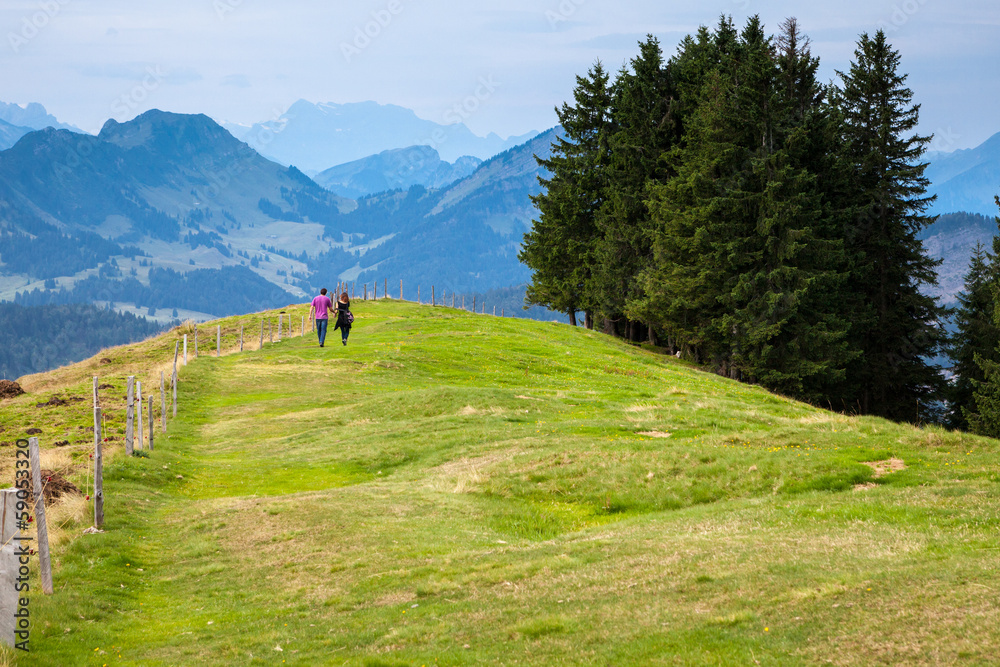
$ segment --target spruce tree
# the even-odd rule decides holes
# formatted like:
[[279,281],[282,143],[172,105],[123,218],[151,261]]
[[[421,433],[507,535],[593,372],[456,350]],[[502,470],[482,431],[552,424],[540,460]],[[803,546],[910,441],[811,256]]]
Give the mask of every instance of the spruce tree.
[[845,343],[846,325],[836,299],[846,268],[842,245],[830,225],[818,177],[807,168],[827,146],[816,134],[824,132],[822,90],[815,79],[816,63],[793,21],[786,22],[776,50],[757,17],[750,18],[737,43],[706,78],[695,112],[686,125],[686,147],[675,154],[680,176],[654,189],[651,205],[658,225],[655,244],[656,266],[643,273],[649,293],[650,316],[668,320],[661,325],[721,373],[802,398],[820,402],[829,386],[842,378],[852,354]]
[[606,165],[609,159],[608,138],[610,126],[610,101],[609,76],[598,60],[585,77],[577,77],[573,106],[565,103],[556,112],[563,130],[549,159],[535,158],[551,174],[550,178],[539,178],[544,191],[532,198],[541,213],[526,236],[518,258],[533,270],[532,283],[528,286],[526,300],[530,304],[542,305],[568,314],[571,323],[576,325],[576,311],[583,310],[590,314],[598,307],[592,285],[593,256],[598,233],[594,217],[604,201],[606,186]]
[[997,276],[996,251],[1000,249],[1000,237],[994,237],[994,254],[989,253],[979,242],[974,249],[964,283],[964,289],[958,296],[959,305],[955,317],[956,332],[950,342],[950,352],[955,378],[949,391],[950,407],[948,418],[948,427],[965,430],[969,429],[969,414],[976,415],[974,395],[977,385],[986,380],[983,370],[978,360],[999,361],[997,348],[1000,343],[1000,330],[994,320],[995,300],[1000,283]]
[[650,35],[640,45],[640,53],[616,78],[613,97],[614,130],[609,139],[611,157],[608,167],[607,195],[596,219],[600,235],[595,251],[596,261],[595,284],[606,331],[618,333],[634,340],[639,337],[639,327],[625,316],[628,303],[641,298],[641,287],[635,278],[652,257],[648,238],[649,212],[645,203],[648,183],[662,172],[661,155],[674,144],[677,130],[673,109],[675,99],[658,40]]
[[[989,341],[1000,337],[1000,293],[1000,236],[993,236],[993,252],[988,263],[979,272],[983,274],[979,281],[985,285],[980,289],[988,294],[982,296],[983,302],[977,316],[991,311],[993,330],[985,323],[959,320],[959,341],[967,344],[955,350],[955,354],[961,354],[963,359],[971,351],[974,368],[965,368],[972,387],[973,394],[967,405],[958,402],[962,400],[959,395],[955,400],[970,430],[975,433],[992,437],[1000,437],[1000,344],[989,348]],[[996,204],[1000,209],[1000,197],[995,197]],[[960,381],[962,378],[960,371],[956,368]],[[996,222],[1000,229],[1000,216]],[[970,277],[974,271],[970,268]]]
[[897,420],[919,421],[933,409],[933,404],[940,399],[944,379],[930,363],[942,343],[941,307],[921,290],[936,283],[936,262],[925,255],[917,233],[934,220],[923,213],[932,200],[924,195],[929,182],[923,175],[927,165],[919,161],[931,138],[911,134],[918,123],[919,105],[912,104],[913,93],[905,86],[906,76],[899,73],[900,57],[880,30],[874,37],[862,34],[849,72],[839,74],[843,82],[837,100],[843,121],[840,158],[848,167],[851,186],[842,204],[851,216],[844,236],[853,266],[849,282],[854,295],[850,313],[852,345],[863,354],[850,370],[854,385],[849,389],[860,411]]

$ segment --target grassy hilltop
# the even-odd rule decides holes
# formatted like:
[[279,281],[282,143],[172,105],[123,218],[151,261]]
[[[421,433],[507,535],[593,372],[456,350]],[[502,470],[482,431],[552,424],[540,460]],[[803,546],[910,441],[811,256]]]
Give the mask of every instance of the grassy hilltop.
[[[351,343],[344,349],[335,331],[321,350],[311,334],[257,348],[261,314],[222,320],[230,349],[243,322],[249,351],[215,358],[215,326],[203,326],[202,356],[180,371],[180,410],[147,459],[121,454],[125,376],[133,372],[158,391],[160,370],[169,369],[179,329],[131,346],[108,350],[88,362],[22,380],[30,395],[0,402],[1,439],[12,440],[36,425],[48,464],[85,488],[91,375],[100,374],[113,454],[105,457],[106,533],[80,536],[93,514],[90,504],[74,498],[56,506],[55,596],[32,595],[32,654],[8,659],[24,665],[117,665],[814,664],[997,664],[1000,660],[1000,586],[997,582],[1000,476],[996,440],[834,414],[699,371],[679,360],[567,325],[498,318],[404,302],[357,302]],[[11,447],[1,449],[6,474],[13,480]],[[53,396],[87,400],[38,408]],[[306,307],[291,310],[297,332]]]

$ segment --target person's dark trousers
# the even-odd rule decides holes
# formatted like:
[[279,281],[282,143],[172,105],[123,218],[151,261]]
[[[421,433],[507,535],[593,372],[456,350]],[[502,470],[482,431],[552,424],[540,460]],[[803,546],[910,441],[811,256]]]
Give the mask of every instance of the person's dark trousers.
[[342,334],[342,341],[344,345],[346,345],[350,331],[350,327],[343,327],[341,328]]
[[327,331],[328,319],[316,319],[316,329],[320,346],[324,346]]

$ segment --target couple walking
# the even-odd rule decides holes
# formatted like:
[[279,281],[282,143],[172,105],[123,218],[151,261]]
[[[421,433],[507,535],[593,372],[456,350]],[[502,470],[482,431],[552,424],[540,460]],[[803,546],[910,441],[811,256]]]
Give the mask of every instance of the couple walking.
[[330,310],[336,314],[337,320],[334,330],[340,327],[342,334],[342,343],[346,346],[353,320],[353,316],[350,311],[349,295],[346,291],[341,294],[335,308],[332,301],[327,295],[327,288],[322,288],[319,295],[313,299],[310,311],[310,318],[315,314],[316,329],[320,347],[324,347]]

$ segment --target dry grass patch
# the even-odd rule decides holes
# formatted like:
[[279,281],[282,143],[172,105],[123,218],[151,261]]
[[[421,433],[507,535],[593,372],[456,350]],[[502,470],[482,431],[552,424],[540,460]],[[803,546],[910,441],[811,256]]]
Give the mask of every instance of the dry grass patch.
[[862,464],[871,467],[875,478],[880,478],[891,473],[903,470],[907,468],[903,460],[896,458],[891,458],[883,461],[867,462],[862,462]]
[[653,431],[648,431],[638,432],[638,436],[639,435],[655,438],[670,438],[673,434],[669,432],[657,431]]

